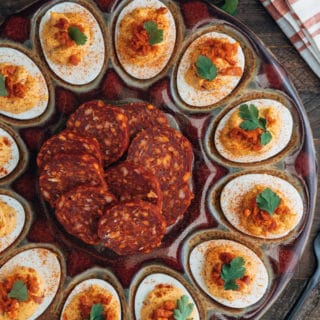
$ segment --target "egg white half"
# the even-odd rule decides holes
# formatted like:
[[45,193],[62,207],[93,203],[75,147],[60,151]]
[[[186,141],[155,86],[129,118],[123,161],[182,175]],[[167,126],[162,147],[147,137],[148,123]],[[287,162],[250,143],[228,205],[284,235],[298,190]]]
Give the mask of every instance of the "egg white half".
[[149,79],[156,76],[158,74],[164,69],[168,62],[172,54],[175,45],[176,37],[176,28],[174,18],[168,7],[167,13],[165,15],[169,23],[169,27],[167,31],[164,31],[164,42],[158,45],[165,45],[167,48],[165,56],[162,60],[161,63],[158,61],[150,63],[151,62],[146,61],[144,65],[140,66],[133,64],[129,63],[119,55],[118,51],[119,45],[118,41],[119,31],[120,27],[119,26],[124,17],[128,14],[134,10],[138,8],[151,7],[157,9],[162,7],[166,7],[166,5],[160,1],[156,0],[134,0],[126,6],[123,9],[120,13],[116,23],[115,32],[115,44],[118,57],[122,66],[127,73],[133,77],[142,80]]
[[277,234],[269,233],[266,236],[262,235],[261,236],[253,235],[260,238],[273,239],[280,238],[286,235],[298,225],[303,215],[303,201],[297,189],[288,182],[278,177],[266,174],[248,174],[237,177],[226,184],[221,193],[220,202],[222,211],[229,222],[236,228],[245,234],[252,235],[248,230],[241,225],[239,216],[237,210],[241,205],[244,195],[257,185],[280,191],[286,198],[286,203],[292,211],[296,213],[296,223],[289,229],[282,233]]
[[135,315],[136,319],[140,319],[141,311],[144,302],[149,293],[154,290],[157,285],[164,284],[168,284],[180,289],[184,294],[188,296],[190,302],[193,303],[196,309],[196,317],[192,320],[200,320],[200,316],[196,304],[188,290],[184,286],[183,284],[173,277],[163,273],[154,273],[145,277],[141,283],[140,283],[135,295],[134,307],[135,311]]
[[[96,19],[90,11],[84,7],[74,2],[64,2],[53,6],[45,13],[40,22],[39,27],[39,36],[41,45],[46,61],[53,72],[60,78],[68,83],[75,85],[84,85],[89,83],[95,79],[100,73],[103,67],[105,58],[105,51],[104,38],[100,26]],[[44,25],[50,20],[51,12],[62,13],[76,13],[85,16],[92,28],[93,38],[93,42],[89,47],[83,58],[77,66],[64,65],[53,62],[47,54],[44,45],[44,41],[41,36],[43,31]]]
[[55,296],[60,285],[61,269],[60,263],[56,255],[51,251],[45,248],[33,248],[21,252],[14,256],[3,265],[0,270],[0,279],[4,279],[7,275],[11,273],[14,268],[18,266],[22,266],[34,269],[40,276],[43,280],[46,286],[45,291],[44,298],[38,306],[36,310],[28,320],[34,320],[38,318],[48,307],[51,303]]
[[13,243],[19,236],[24,227],[25,221],[25,211],[23,207],[20,202],[19,202],[15,199],[13,197],[2,194],[0,196],[0,201],[4,202],[5,203],[10,207],[14,209],[16,213],[16,224],[14,228],[11,233],[5,236],[0,238],[0,253],[3,251]]
[[6,137],[10,142],[11,157],[9,161],[4,165],[3,170],[0,171],[0,178],[2,178],[10,174],[16,167],[19,162],[19,159],[20,155],[18,146],[16,142],[12,136],[6,131],[4,129],[0,128],[0,137]]
[[[88,289],[93,285],[98,286],[106,290],[116,299],[120,306],[121,304],[119,296],[117,292],[113,286],[107,282],[101,279],[88,279],[83,281],[77,285],[75,287],[71,292],[65,302],[63,309],[61,313],[60,319],[63,319],[63,314],[65,310],[68,305],[76,295]],[[119,308],[119,320],[121,319],[121,308]]]
[[48,103],[49,97],[49,93],[46,81],[42,73],[38,67],[33,60],[23,53],[15,49],[7,47],[0,47],[0,63],[6,63],[11,64],[17,66],[23,66],[33,78],[35,78],[39,86],[39,90],[38,94],[40,98],[38,103],[31,109],[24,112],[18,114],[12,113],[5,111],[0,110],[0,114],[7,116],[11,118],[22,120],[26,120],[35,118],[41,115],[46,110]]
[[[216,103],[230,94],[237,86],[242,76],[221,76],[224,82],[225,82],[223,86],[212,90],[198,90],[186,82],[185,76],[191,65],[191,56],[198,46],[202,44],[205,40],[212,39],[225,39],[232,43],[238,42],[230,36],[226,34],[218,32],[211,32],[204,34],[191,43],[183,55],[177,71],[177,90],[182,100],[189,105],[199,107],[205,107]],[[245,57],[241,45],[238,45],[237,60],[236,66],[237,66],[244,70],[245,62]]]
[[[265,160],[274,156],[284,149],[288,144],[290,140],[292,135],[293,125],[293,121],[291,113],[288,108],[278,101],[269,99],[257,99],[253,100],[247,101],[240,104],[228,112],[221,120],[217,126],[215,135],[214,139],[215,145],[219,153],[225,158],[231,161],[239,163],[250,163]],[[281,125],[278,139],[272,139],[271,142],[272,146],[266,150],[255,154],[247,154],[239,156],[236,156],[229,151],[221,142],[220,138],[222,130],[226,125],[234,112],[238,112],[241,104],[254,104],[258,109],[267,106],[271,106],[276,109],[279,113],[280,121]]]
[[[194,279],[203,291],[207,293],[211,298],[224,305],[233,308],[245,308],[256,303],[262,298],[266,291],[268,286],[268,273],[264,264],[258,256],[249,248],[241,244],[230,240],[221,239],[217,240],[211,240],[198,244],[191,252],[189,258],[189,263],[191,272]],[[232,300],[228,300],[218,296],[213,296],[209,291],[204,280],[202,271],[205,263],[205,255],[207,250],[212,247],[227,246],[225,245],[232,246],[236,250],[244,252],[256,266],[256,278],[251,291],[247,294],[241,295],[238,299]]]

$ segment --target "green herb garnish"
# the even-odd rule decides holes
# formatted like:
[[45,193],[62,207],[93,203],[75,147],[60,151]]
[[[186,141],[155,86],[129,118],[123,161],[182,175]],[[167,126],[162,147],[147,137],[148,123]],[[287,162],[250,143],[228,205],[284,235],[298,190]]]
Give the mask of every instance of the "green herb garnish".
[[143,24],[143,25],[148,34],[149,42],[150,45],[154,45],[159,43],[163,41],[163,31],[162,29],[158,29],[158,24],[152,21],[148,21]]
[[11,290],[8,295],[9,298],[15,299],[19,301],[27,301],[28,299],[28,290],[24,282],[20,280],[18,280],[14,282],[14,283]]
[[225,2],[223,6],[222,5],[221,9],[228,13],[232,15],[235,15],[236,13],[237,8],[238,4],[239,1],[237,0],[225,0]]
[[0,76],[0,96],[8,96],[8,92],[5,85],[5,78],[1,73]]
[[273,214],[276,208],[280,205],[281,199],[278,195],[269,188],[266,188],[264,191],[259,194],[258,195],[256,198],[256,202],[259,208],[259,209],[263,210],[267,212],[271,215]]
[[194,304],[193,303],[189,303],[189,299],[187,295],[183,295],[180,299],[177,300],[177,307],[178,308],[174,309],[174,319],[177,320],[192,320],[192,318],[188,318],[191,314],[193,310],[194,306]]
[[240,109],[239,114],[240,118],[244,120],[240,125],[240,129],[241,128],[245,130],[254,130],[258,128],[259,128],[263,130],[263,132],[260,137],[260,141],[261,145],[265,145],[269,143],[272,139],[272,135],[271,135],[270,131],[267,130],[267,121],[265,118],[259,117],[259,112],[256,106],[252,104],[248,105],[246,104],[242,104],[241,106],[240,104]]
[[74,26],[70,26],[68,29],[68,34],[71,39],[75,41],[77,45],[84,45],[86,43],[87,39],[87,37],[78,27]]
[[238,289],[238,285],[236,284],[235,280],[240,279],[244,276],[245,272],[245,268],[244,266],[245,262],[243,258],[241,257],[236,257],[229,263],[231,264],[223,264],[222,268],[221,277],[224,281],[224,289],[227,290],[236,290]]
[[96,303],[98,304],[93,304],[91,308],[90,313],[88,320],[103,320],[105,319],[103,315],[104,309],[102,304],[100,303]]
[[198,75],[202,78],[206,80],[212,81],[217,75],[217,69],[215,65],[209,58],[203,55],[199,55],[196,62],[196,66]]

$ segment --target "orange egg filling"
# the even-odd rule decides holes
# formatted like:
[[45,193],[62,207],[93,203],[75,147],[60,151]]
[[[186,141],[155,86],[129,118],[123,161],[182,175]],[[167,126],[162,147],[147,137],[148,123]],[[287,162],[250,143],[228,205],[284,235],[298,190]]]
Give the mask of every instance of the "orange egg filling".
[[[36,273],[34,269],[30,268],[25,268],[26,272],[22,269],[22,273],[18,270],[7,277],[0,282],[0,313],[5,315],[10,319],[18,319],[18,315],[20,311],[21,304],[28,304],[29,302],[33,302],[37,304],[41,303],[43,299],[43,295],[41,293],[39,280]],[[8,295],[12,289],[13,285],[17,280],[21,280],[27,288],[28,292],[28,297],[26,301],[20,302],[16,299],[8,297]]]
[[296,219],[296,215],[291,211],[286,202],[283,196],[279,194],[281,201],[278,207],[277,207],[272,215],[265,211],[260,209],[257,204],[256,199],[257,195],[265,189],[264,187],[260,186],[256,186],[245,195],[243,201],[242,200],[243,206],[241,209],[240,220],[241,225],[247,230],[256,235],[266,235],[270,233],[277,233],[284,230],[289,229],[295,223]]
[[[221,276],[222,268],[223,264],[230,264],[233,259],[236,258],[236,255],[229,252],[228,252],[223,251],[218,254],[218,261],[216,260],[214,261],[210,276],[211,281],[216,284],[216,285],[221,287],[224,286],[225,281],[221,278]],[[240,279],[235,280],[235,282],[238,286],[238,291],[245,289],[243,288],[251,282],[249,275],[245,275]]]

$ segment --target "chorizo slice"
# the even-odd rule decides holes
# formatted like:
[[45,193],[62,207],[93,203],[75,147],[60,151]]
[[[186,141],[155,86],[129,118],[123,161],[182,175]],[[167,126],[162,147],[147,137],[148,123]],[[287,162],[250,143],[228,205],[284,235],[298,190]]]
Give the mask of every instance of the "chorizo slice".
[[88,186],[107,186],[103,178],[103,170],[98,160],[93,156],[86,154],[57,154],[45,165],[41,171],[39,181],[41,194],[45,200],[49,202],[52,207],[55,207],[56,203],[60,196],[75,187],[84,184]]
[[163,205],[162,214],[166,221],[167,226],[174,224],[177,220],[183,216],[189,207],[194,196],[193,192],[192,192],[188,183],[183,183],[182,185],[178,186],[171,185],[166,188],[163,188]]
[[93,156],[102,164],[102,156],[99,143],[95,138],[90,137],[86,137],[75,132],[68,130],[64,130],[58,134],[54,135],[43,144],[38,154],[37,159],[37,165],[41,170],[47,162],[48,163],[54,155],[61,153],[76,154],[83,153],[87,153]]
[[161,128],[157,127],[144,130],[135,137],[129,147],[127,160],[141,165],[148,169],[159,178],[161,189],[171,185],[179,185],[183,182],[188,183],[191,176],[191,171],[193,156],[192,147],[188,139],[185,137],[178,131],[172,128]]
[[122,202],[132,200],[141,200],[152,203],[160,208],[162,207],[162,193],[159,182],[157,177],[148,170],[139,165],[126,161],[108,169],[105,173],[105,180],[111,193],[115,195],[118,200]]
[[104,104],[104,102],[97,100],[99,101],[92,101],[82,104],[70,117],[67,123],[68,128],[83,135],[96,138],[100,144],[104,165],[107,166],[118,160],[127,149],[129,141],[128,120],[123,110],[119,108]]
[[57,202],[55,214],[58,220],[63,226],[67,232],[85,242],[85,243],[94,245],[99,243],[100,241],[97,234],[97,228],[99,219],[103,214],[106,208],[116,202],[115,196],[102,187],[93,187],[82,185],[72,189],[68,192],[62,195]]
[[98,225],[98,235],[104,244],[105,247],[107,247],[115,252],[119,255],[128,255],[138,253],[147,253],[160,246],[163,237],[166,229],[166,224],[164,219],[160,212],[159,208],[147,202],[139,200],[119,203],[106,210],[105,214],[100,219]]
[[170,127],[169,122],[164,112],[149,103],[141,102],[136,102],[127,104],[119,106],[124,110],[129,122],[129,133],[131,138],[133,137],[142,130],[147,128],[156,126],[163,127]]

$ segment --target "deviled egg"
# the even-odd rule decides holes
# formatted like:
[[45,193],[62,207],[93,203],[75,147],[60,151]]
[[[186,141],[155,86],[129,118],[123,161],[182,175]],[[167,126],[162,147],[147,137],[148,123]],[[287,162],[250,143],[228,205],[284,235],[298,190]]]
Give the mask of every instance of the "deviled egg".
[[72,290],[65,303],[60,318],[62,320],[68,320],[89,319],[90,315],[94,315],[96,318],[100,318],[114,320],[119,320],[122,318],[121,313],[120,299],[118,294],[114,287],[107,282],[101,279],[88,279],[83,281]]
[[0,318],[6,320],[13,319],[22,319],[35,320],[44,312],[51,303],[55,296],[60,284],[61,270],[60,262],[55,254],[51,251],[45,248],[35,248],[23,251],[14,256],[3,265],[0,270],[0,301],[5,301],[8,303],[0,303],[0,314],[4,317]]
[[8,247],[18,238],[25,225],[25,211],[21,203],[12,197],[4,194],[0,194],[0,213],[1,211],[0,220],[0,252],[4,251]]
[[43,75],[39,68],[31,58],[30,58],[24,53],[16,49],[8,47],[0,47],[0,114],[14,119],[25,120],[32,119],[37,117],[44,113],[48,105],[49,94],[47,84]]
[[186,50],[181,59],[177,72],[177,89],[181,98],[186,104],[197,107],[204,107],[212,105],[218,102],[226,97],[235,89],[243,75],[245,63],[245,57],[240,43],[229,35],[221,32],[213,31],[202,35],[192,42]]
[[0,179],[3,178],[11,173],[16,167],[19,162],[19,149],[17,144],[15,140],[10,134],[10,133],[0,127]]
[[82,85],[87,84],[94,80],[100,73],[103,67],[105,60],[105,43],[101,28],[97,20],[91,12],[83,6],[74,2],[62,2],[51,7],[42,17],[39,26],[39,34],[40,42],[46,61],[53,72],[60,78],[68,83],[75,85]]
[[275,176],[267,174],[244,174],[232,180],[226,184],[221,193],[220,202],[221,208],[228,221],[236,228],[246,234],[266,239],[273,239],[282,237],[286,235],[295,228],[302,218],[304,209],[302,198],[296,188],[287,181]]
[[155,319],[154,315],[160,316],[166,314],[168,319],[173,318],[174,310],[179,309],[179,306],[183,305],[188,318],[195,320],[200,320],[200,315],[194,300],[191,295],[182,283],[181,283],[175,278],[163,273],[154,273],[145,277],[140,284],[135,294],[135,306],[134,310],[136,319],[145,320],[150,320]]
[[173,16],[169,9],[165,4],[158,0],[134,0],[122,9],[117,19],[115,30],[115,43],[116,53],[121,65],[128,74],[135,78],[144,80],[154,77],[164,69],[171,57],[175,46],[176,36],[176,28]]
[[250,163],[265,160],[276,155],[284,149],[288,144],[292,136],[293,122],[292,116],[288,108],[278,101],[270,99],[258,99],[246,101],[237,106],[228,112],[221,120],[218,124],[215,132],[214,141],[217,151],[225,158],[231,161],[239,163]]
[[264,264],[260,258],[249,248],[241,244],[234,241],[222,239],[211,240],[198,244],[191,252],[189,258],[190,269],[193,277],[202,290],[206,292],[211,297],[218,302],[228,307],[235,308],[245,308],[254,304],[262,298],[267,290],[269,281],[268,273]]

